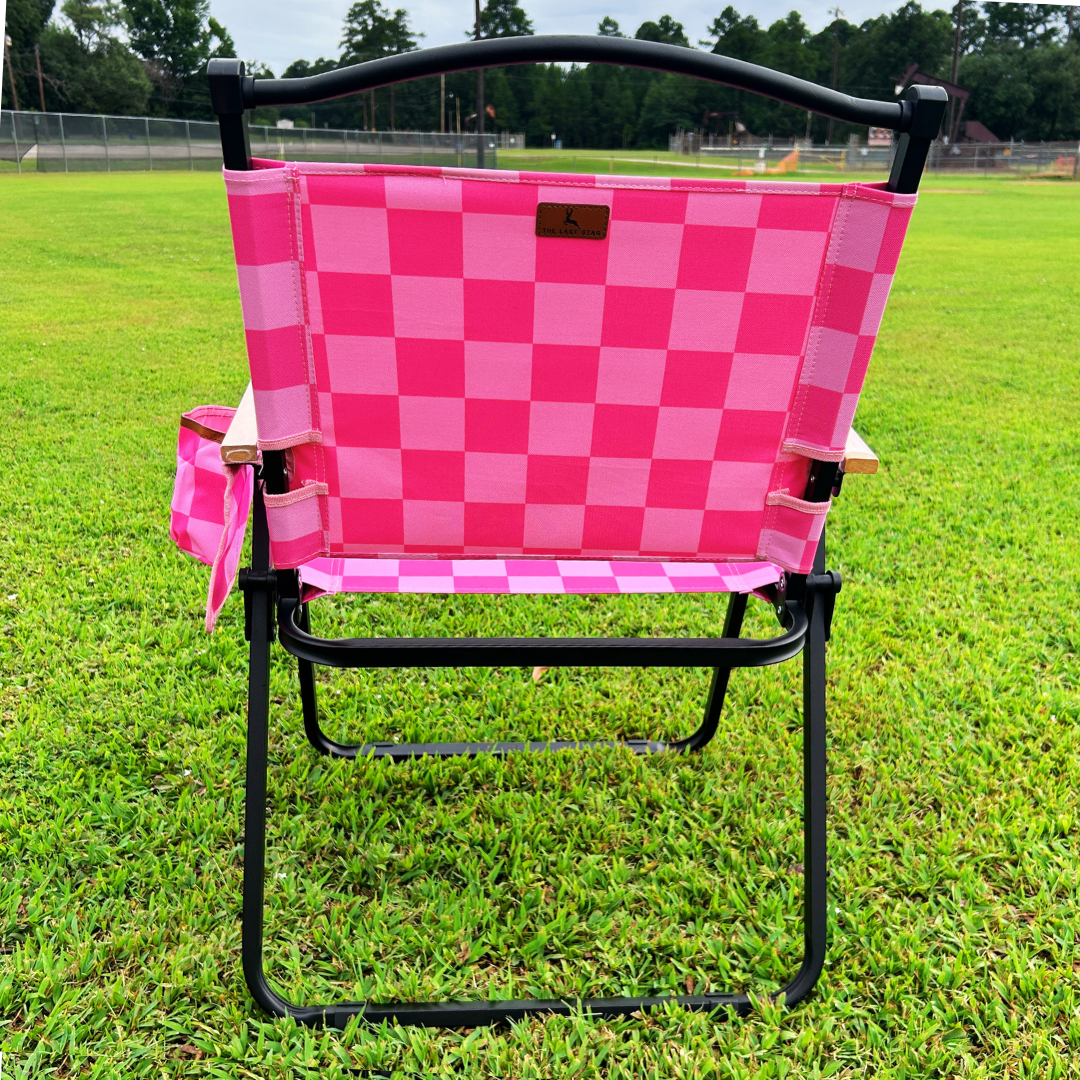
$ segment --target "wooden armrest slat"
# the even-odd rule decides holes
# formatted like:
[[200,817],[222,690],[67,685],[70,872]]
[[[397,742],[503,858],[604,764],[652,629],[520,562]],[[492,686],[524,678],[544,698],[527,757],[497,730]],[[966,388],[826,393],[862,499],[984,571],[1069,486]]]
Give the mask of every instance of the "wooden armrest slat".
[[879,468],[879,459],[855,430],[851,429],[846,440],[845,457],[842,464],[845,474],[875,474]]
[[232,421],[221,445],[221,457],[223,462],[230,464],[240,464],[258,461],[258,436],[252,386],[249,382]]

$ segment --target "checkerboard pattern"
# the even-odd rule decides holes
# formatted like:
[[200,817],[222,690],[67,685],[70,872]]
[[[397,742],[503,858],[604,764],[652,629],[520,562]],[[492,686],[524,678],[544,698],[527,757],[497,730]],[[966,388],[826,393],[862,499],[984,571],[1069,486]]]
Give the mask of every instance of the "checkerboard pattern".
[[[809,570],[828,507],[801,501],[811,458],[840,460],[915,196],[890,194],[879,185],[834,185],[579,176],[390,166],[258,162],[255,171],[226,174],[261,448],[289,450],[290,492],[267,499],[274,565],[292,568],[319,556],[403,555],[769,561],[798,573]],[[612,213],[604,241],[535,237],[537,203],[606,204]]]
[[206,629],[211,632],[235,578],[253,495],[253,477],[251,468],[223,465],[220,455],[220,443],[236,410],[232,408],[210,405],[199,407],[184,414],[178,437],[177,468],[171,508],[170,536],[180,549],[212,568],[206,607]]
[[751,592],[782,581],[783,570],[774,563],[681,563],[534,559],[411,560],[343,558],[320,558],[299,567],[305,600],[332,593],[410,592],[466,594],[505,594],[700,593]]

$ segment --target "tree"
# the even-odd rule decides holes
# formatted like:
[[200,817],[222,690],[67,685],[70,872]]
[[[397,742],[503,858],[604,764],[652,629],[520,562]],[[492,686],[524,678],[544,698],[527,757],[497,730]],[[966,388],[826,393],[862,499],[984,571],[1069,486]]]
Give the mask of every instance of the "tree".
[[[515,0],[488,0],[482,10],[480,18],[481,37],[486,38],[521,36],[530,36],[534,34],[533,24],[522,7],[517,4]],[[472,37],[475,30],[469,30],[467,36]]]
[[[15,76],[16,89],[19,105],[25,108],[38,100],[33,48],[40,41],[42,33],[52,14],[55,0],[8,0],[6,12],[6,34],[12,38],[10,57]],[[10,100],[11,94],[8,71],[5,63],[2,73],[3,84],[0,93],[5,108],[14,109],[15,103]]]
[[172,114],[174,103],[181,105],[178,111],[189,115],[208,112],[208,91],[204,69],[210,57],[235,55],[235,45],[225,29],[209,15],[209,0],[124,0],[129,40],[133,51],[143,60],[146,73],[154,87],[155,106],[165,115]]
[[[41,28],[34,44],[39,45],[46,110],[137,115],[144,113],[151,88],[139,60],[114,34],[122,28],[122,15],[116,4],[106,2],[95,4],[82,0],[66,0],[62,9],[64,25],[51,22]],[[40,104],[32,46],[29,52],[33,75],[32,92],[20,104]]]
[[686,36],[683,24],[676,21],[669,15],[663,15],[658,22],[647,21],[641,24],[635,34],[635,39],[676,45],[690,48],[690,42]]
[[[407,10],[400,8],[391,13],[379,0],[359,0],[350,7],[345,19],[341,44],[343,50],[341,65],[360,63],[413,50],[417,47],[417,35],[410,29]],[[364,126],[375,130],[376,91],[372,88],[363,106]],[[396,128],[395,103],[395,88],[391,86],[389,92],[391,129]],[[371,116],[367,116],[367,100],[370,100]]]
[[[807,112],[748,92],[674,75],[611,64],[512,66],[487,72],[488,100],[494,107],[499,128],[524,131],[531,144],[547,145],[553,132],[569,147],[662,147],[677,127],[725,134],[740,123],[757,135],[802,136],[807,132]],[[837,90],[862,97],[893,101],[895,80],[913,61],[927,74],[949,77],[955,26],[951,0],[947,10],[927,10],[916,0],[903,0],[895,10],[856,25],[838,17],[814,35],[796,11],[765,26],[725,1],[700,45],[722,55],[764,65],[827,86],[832,85],[834,48],[838,49]],[[1071,35],[1066,9],[1045,5],[965,3],[959,81],[974,90],[966,114],[1005,138],[1071,138],[1080,136],[1080,43]],[[439,80],[417,80],[387,91],[279,111],[299,122],[345,127],[374,124],[373,103],[383,121],[383,102],[396,92],[398,125],[421,130],[439,129]],[[388,10],[381,0],[365,0],[349,8],[341,60],[296,61],[284,74],[292,78],[411,48],[417,43],[404,9]],[[487,0],[481,14],[484,37],[518,35],[533,30],[527,14],[516,0]],[[685,27],[668,14],[639,26],[636,39],[689,46]],[[463,72],[446,76],[447,101],[461,106],[464,117],[474,110],[475,73]],[[852,133],[865,137],[866,127],[834,122],[833,137],[843,143]],[[618,21],[605,15],[596,27],[597,36],[623,37]],[[814,139],[826,138],[828,119],[814,116],[810,125]]]
[[1012,41],[1028,48],[1061,40],[1067,33],[1066,13],[1068,9],[1060,5],[1007,3],[1003,4],[984,4],[986,35],[987,40],[993,43]]
[[152,87],[141,62],[115,35],[123,26],[123,15],[117,5],[109,3],[94,4],[83,0],[65,0],[62,10],[68,25],[60,27],[54,23],[45,28],[40,43],[47,102],[51,109],[80,112],[136,115],[145,114]]
[[423,36],[415,33],[410,29],[408,12],[402,7],[391,13],[379,0],[359,0],[350,7],[345,18],[341,43],[342,50],[341,65],[354,64],[414,50],[417,46],[417,39]]
[[728,6],[715,18],[708,31],[710,38],[700,43],[710,46],[713,53],[749,62],[756,62],[767,51],[768,45],[765,33],[761,29],[756,18],[751,15],[743,17],[732,6]]

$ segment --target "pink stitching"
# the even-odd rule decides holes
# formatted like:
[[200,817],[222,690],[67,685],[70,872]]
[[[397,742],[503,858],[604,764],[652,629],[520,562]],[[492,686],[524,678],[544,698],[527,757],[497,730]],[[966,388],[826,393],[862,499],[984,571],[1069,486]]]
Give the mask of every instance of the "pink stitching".
[[[806,405],[807,394],[804,390],[812,384],[812,379],[821,345],[821,337],[820,328],[824,326],[824,319],[827,312],[836,277],[834,271],[830,275],[825,297],[819,297],[821,302],[812,314],[808,333],[813,333],[816,326],[819,330],[812,358],[809,354],[805,357],[796,394],[797,413],[794,407],[786,430],[798,430]],[[844,201],[849,197],[844,194],[839,202],[834,220],[834,228],[839,223],[839,232],[835,234],[835,246],[834,251],[839,252],[842,245],[848,212],[849,203]],[[827,250],[823,267],[836,266],[835,261],[830,264]],[[821,320],[817,320],[820,312]]]
[[794,440],[785,440],[781,448],[783,452],[791,453],[803,457],[809,457],[819,460],[840,462],[845,458],[846,450],[838,451],[819,447]]
[[826,502],[810,502],[795,497],[784,491],[776,491],[767,493],[766,504],[772,506],[781,506],[811,515],[824,515],[828,513],[832,502],[831,498]]
[[328,496],[329,488],[327,484],[309,480],[304,482],[302,487],[293,491],[278,495],[264,494],[265,505],[269,508],[276,508],[285,507],[318,496]]
[[[385,172],[378,171],[391,167],[374,165],[369,168],[366,163],[357,163],[364,166],[364,173],[359,173],[353,170],[321,170],[317,173],[302,175],[329,176],[353,176],[357,175],[390,176],[427,176],[440,175],[447,178],[493,183],[533,185],[538,187],[561,186],[599,190],[639,190],[705,193],[723,195],[764,194],[783,194],[810,197],[828,196],[833,198],[844,197],[844,188],[853,185],[819,185],[819,190],[814,192],[791,190],[789,186],[769,184],[751,180],[743,182],[750,185],[741,190],[694,186],[664,189],[651,185],[613,184],[606,182],[587,184],[570,181],[553,179],[549,180],[523,179],[516,177],[479,176],[463,171],[448,171],[438,174],[416,171],[405,167]],[[303,162],[289,163],[299,168]],[[426,166],[422,168],[439,168],[434,166]]]
[[267,451],[284,450],[298,445],[309,444],[321,444],[323,438],[321,432],[316,429],[304,432],[274,440],[258,440],[258,449]]

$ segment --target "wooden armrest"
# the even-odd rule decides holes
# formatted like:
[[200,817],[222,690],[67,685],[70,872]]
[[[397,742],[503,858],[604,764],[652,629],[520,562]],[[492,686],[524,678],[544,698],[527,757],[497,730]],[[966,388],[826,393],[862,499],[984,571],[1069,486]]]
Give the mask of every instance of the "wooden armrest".
[[851,429],[846,440],[845,457],[842,463],[842,467],[846,475],[855,474],[875,474],[879,468],[879,459],[855,430]]
[[252,386],[249,382],[232,421],[223,439],[220,450],[222,462],[230,464],[255,463],[258,458],[258,436]]

